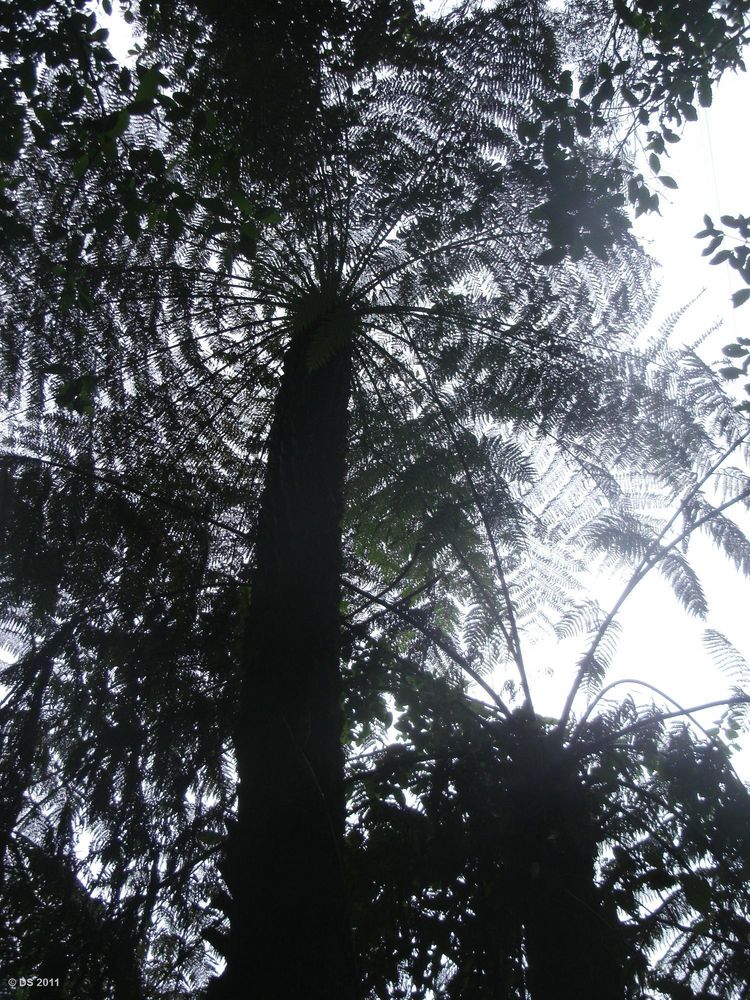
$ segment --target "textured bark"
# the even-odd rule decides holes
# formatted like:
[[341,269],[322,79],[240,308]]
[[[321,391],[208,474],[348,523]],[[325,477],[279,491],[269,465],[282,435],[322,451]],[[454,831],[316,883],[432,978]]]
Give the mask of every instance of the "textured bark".
[[256,558],[246,633],[237,753],[240,784],[237,822],[231,831],[224,873],[231,896],[227,970],[209,995],[234,1000],[352,1000],[355,994],[354,960],[340,852],[344,823],[344,805],[339,666],[340,632],[341,525],[351,367],[351,336],[320,368],[310,371],[309,348],[314,332],[309,329],[296,333],[287,352],[268,445],[268,462],[258,527]]

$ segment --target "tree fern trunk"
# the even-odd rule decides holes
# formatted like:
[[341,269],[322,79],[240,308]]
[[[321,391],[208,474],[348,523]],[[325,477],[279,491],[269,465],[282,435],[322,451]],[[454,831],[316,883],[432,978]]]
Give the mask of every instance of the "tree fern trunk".
[[557,869],[539,875],[530,890],[525,932],[527,978],[531,1000],[623,1000],[625,995],[623,961],[618,922],[615,913],[607,913],[596,890],[593,864],[582,866],[581,845],[574,845],[567,852],[567,857],[559,856]]
[[614,907],[606,907],[596,883],[595,861],[597,851],[590,801],[578,775],[573,776],[564,768],[552,768],[539,771],[526,806],[526,822],[534,825],[525,831],[527,876],[524,923],[528,986],[531,1000],[623,1000],[625,992],[626,941]]
[[288,349],[268,445],[268,461],[257,534],[256,558],[243,656],[243,682],[236,747],[240,785],[237,823],[231,832],[224,873],[231,896],[227,970],[215,989],[215,996],[235,1000],[351,1000],[355,994],[354,962],[340,854],[344,822],[343,761],[340,739],[340,629],[341,525],[351,370],[351,336],[322,366],[310,371],[311,329],[296,333]]

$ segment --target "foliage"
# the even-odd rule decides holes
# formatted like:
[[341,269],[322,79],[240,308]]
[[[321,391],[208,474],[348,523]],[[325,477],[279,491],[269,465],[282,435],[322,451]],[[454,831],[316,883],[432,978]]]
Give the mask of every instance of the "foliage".
[[[705,228],[696,234],[697,238],[710,240],[703,251],[703,256],[711,257],[710,264],[717,265],[726,262],[739,273],[745,283],[750,285],[750,265],[748,265],[750,226],[748,220],[742,215],[735,217],[726,215],[721,217],[721,222],[728,230],[717,228],[711,217],[705,214],[704,219]],[[719,371],[723,378],[732,381],[739,379],[747,373],[750,362],[750,339],[739,336],[736,342],[723,347],[726,364]],[[733,306],[737,308],[746,302],[750,296],[750,289],[740,289],[732,295]],[[750,411],[750,401],[744,401],[737,406],[740,411]],[[730,247],[722,246],[727,237],[735,239],[737,244]],[[728,233],[729,228],[737,231],[736,238]],[[750,393],[750,383],[745,383],[745,391]]]
[[[651,720],[628,702],[598,717],[578,738],[559,743],[551,723],[522,717],[500,720],[481,705],[454,698],[423,680],[418,696],[428,724],[416,725],[409,705],[397,727],[410,743],[388,747],[352,772],[354,818],[349,836],[355,898],[361,901],[355,916],[367,961],[369,995],[376,996],[396,982],[396,996],[482,997],[528,995],[523,946],[538,906],[557,934],[566,932],[553,911],[570,868],[593,836],[599,848],[599,869],[591,904],[599,907],[603,929],[590,931],[589,946],[580,956],[591,974],[599,973],[597,948],[607,946],[622,953],[629,983],[627,996],[738,996],[746,983],[748,911],[748,794],[715,744],[697,738],[685,727],[667,728],[655,709]],[[579,933],[586,920],[569,908],[566,915]],[[560,995],[576,996],[575,983],[557,987]]]
[[628,200],[637,215],[659,211],[659,198],[639,170],[622,155],[628,138],[645,130],[649,169],[665,189],[677,188],[677,182],[661,169],[670,145],[679,141],[679,128],[697,118],[696,99],[703,108],[711,104],[713,84],[728,69],[744,69],[742,54],[748,33],[748,4],[742,0],[722,4],[706,0],[663,5],[650,2],[627,3],[615,0],[609,19],[602,18],[600,6],[588,2],[571,29],[568,10],[561,11],[559,31],[570,34],[572,47],[578,57],[579,80],[568,66],[554,82],[552,95],[534,101],[534,112],[519,128],[519,135],[528,145],[530,169],[549,173],[548,199],[535,208],[533,215],[544,223],[549,247],[541,257],[547,263],[556,263],[569,254],[576,260],[588,249],[606,260],[608,245],[627,225],[621,209]]
[[[706,734],[692,714],[646,683],[658,695],[650,709],[617,695],[617,688],[638,686],[633,680],[601,688],[612,651],[613,615],[580,598],[590,560],[581,552],[581,540],[631,558],[636,565],[614,613],[648,569],[663,564],[700,529],[721,535],[722,513],[706,500],[722,480],[732,481],[732,497],[747,505],[748,477],[716,463],[706,476],[683,494],[676,509],[655,520],[657,492],[644,493],[642,481],[625,482],[621,516],[612,516],[618,502],[608,499],[604,517],[578,496],[567,498],[557,470],[552,498],[528,491],[525,505],[546,530],[541,548],[555,568],[548,594],[539,585],[538,549],[528,551],[511,579],[512,610],[498,593],[495,607],[464,607],[451,631],[452,644],[434,639],[446,621],[435,590],[403,600],[378,598],[377,633],[352,626],[352,690],[363,689],[365,705],[349,701],[355,741],[349,757],[350,811],[348,840],[357,933],[366,962],[368,995],[455,997],[535,995],[529,947],[540,918],[550,933],[545,960],[553,978],[541,996],[741,997],[748,973],[748,791],[732,770],[725,744],[747,729],[748,667],[722,635],[708,630],[705,641],[734,684],[721,728]],[[586,635],[579,674],[560,719],[540,718],[523,697],[509,712],[517,687],[485,688],[482,702],[466,693],[484,659],[523,666],[502,628],[502,619],[516,613],[527,653],[547,604],[556,599],[561,609],[554,631],[562,639]],[[689,581],[684,563],[678,573],[666,569],[678,597],[702,617],[706,612],[697,580]],[[607,987],[606,951],[616,955],[628,983]],[[588,678],[590,690],[576,718],[570,713],[574,692]],[[532,574],[529,622],[521,596],[527,575]],[[738,534],[731,548],[741,561],[749,543]],[[593,925],[569,901],[576,896],[596,918]],[[650,512],[649,523],[635,514],[640,503]],[[571,947],[579,949],[581,968],[569,957]],[[568,578],[577,551],[578,579]],[[484,586],[499,589],[499,581],[488,576]],[[370,613],[363,593],[360,616]]]

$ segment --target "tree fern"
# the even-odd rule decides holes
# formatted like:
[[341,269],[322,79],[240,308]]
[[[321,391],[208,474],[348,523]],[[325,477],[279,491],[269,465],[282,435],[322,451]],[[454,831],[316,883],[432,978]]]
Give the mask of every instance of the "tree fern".
[[[675,355],[634,347],[650,267],[629,238],[610,190],[591,185],[601,150],[582,142],[573,176],[560,186],[521,126],[540,103],[560,100],[556,22],[544,6],[508,2],[487,9],[478,3],[430,23],[403,4],[316,8],[311,18],[268,13],[268,36],[230,7],[142,4],[142,55],[126,73],[103,53],[91,17],[76,10],[81,37],[94,43],[93,80],[76,108],[75,80],[52,58],[12,113],[45,126],[24,132],[3,208],[14,226],[3,279],[2,364],[4,406],[2,601],[30,643],[7,668],[11,946],[31,962],[45,961],[43,928],[60,915],[38,907],[17,910],[34,856],[76,880],[63,926],[87,906],[108,929],[126,924],[146,995],[178,996],[201,988],[221,951],[230,957],[214,997],[242,987],[249,968],[257,989],[274,995],[352,995],[350,946],[341,891],[344,798],[338,740],[342,721],[360,743],[390,727],[384,693],[407,708],[400,731],[418,747],[452,758],[451,735],[465,722],[472,730],[468,755],[497,754],[468,810],[473,829],[486,819],[493,786],[510,795],[518,827],[506,821],[498,842],[514,846],[523,830],[529,745],[555,760],[560,749],[540,719],[529,743],[516,709],[521,696],[505,701],[483,676],[502,656],[509,680],[529,699],[523,629],[563,609],[588,556],[580,544],[598,517],[651,553],[663,522],[648,504],[701,489],[696,466],[709,467],[736,429],[737,416],[694,358],[683,390]],[[475,910],[468,880],[444,857],[449,913],[466,912],[476,930],[500,920],[502,952],[488,972],[456,950],[442,916],[438,873],[425,869],[422,928],[382,919],[399,936],[385,972],[368,972],[368,983],[446,982],[446,969],[461,969],[445,989],[469,991],[487,976],[521,990],[524,971],[518,919],[505,921],[496,897]],[[455,848],[467,810],[452,808],[469,774],[422,766],[409,792],[434,803],[438,829]],[[539,257],[557,217],[548,207],[574,175],[592,200],[576,196],[553,268]],[[339,577],[348,585],[343,721],[339,715]],[[264,45],[292,68],[277,96],[263,79]],[[397,799],[387,814],[417,846],[425,825]],[[68,966],[84,990],[92,956],[65,938]],[[269,960],[293,919],[297,961],[281,968]],[[483,684],[492,708],[467,701],[460,676]],[[576,797],[581,771],[566,745],[565,787]],[[617,465],[647,469],[631,494]],[[387,900],[409,880],[403,867],[380,889]],[[600,663],[610,625],[602,614],[594,637]],[[85,858],[74,865],[78,830],[91,835]],[[604,203],[605,232],[617,245],[609,255],[595,218]],[[41,928],[24,947],[17,932],[27,920]],[[362,931],[365,962],[384,952]],[[53,35],[66,11],[49,4]],[[587,834],[583,861],[593,865],[595,841]],[[289,97],[278,133],[268,123]],[[96,982],[101,995],[116,995],[114,980]],[[346,500],[342,553],[337,520]]]

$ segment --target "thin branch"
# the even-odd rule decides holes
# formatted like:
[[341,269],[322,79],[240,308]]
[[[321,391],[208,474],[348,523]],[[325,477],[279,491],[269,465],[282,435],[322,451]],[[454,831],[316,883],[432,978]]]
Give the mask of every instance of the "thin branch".
[[558,731],[562,731],[567,723],[576,696],[590,662],[601,641],[624,603],[639,583],[656,564],[697,529],[728,508],[750,496],[750,488],[744,491],[722,504],[694,522],[667,545],[654,554],[654,548],[658,546],[678,517],[684,510],[687,503],[695,496],[733,451],[750,436],[750,430],[733,443],[709,469],[701,479],[680,502],[676,511],[656,538],[652,541],[621,594],[599,627],[589,648],[581,661],[578,672],[568,695],[558,727]]
[[718,707],[729,706],[737,704],[750,704],[750,695],[739,695],[693,706],[686,708],[678,708],[673,711],[660,713],[638,721],[613,734],[609,734],[605,738],[587,746],[586,752],[591,753],[595,752],[620,738],[638,730],[659,724],[667,719],[685,716],[691,717],[695,713]]
[[461,465],[475,505],[480,516],[490,547],[508,618],[511,641],[509,648],[518,669],[522,687],[530,712],[534,714],[533,701],[524,662],[518,627],[509,588],[495,539],[469,465],[454,429],[450,416],[431,377],[428,372],[421,355],[405,325],[402,320],[401,324],[405,334],[424,373],[424,377],[432,398],[440,412],[452,443]]
[[483,689],[497,706],[506,716],[510,717],[512,713],[503,700],[485,680],[476,672],[467,659],[455,647],[451,639],[435,626],[431,626],[419,620],[409,609],[402,607],[397,603],[373,596],[350,581],[344,580],[344,586],[356,593],[371,600],[406,621],[421,632],[429,639],[475,682]]
[[[654,692],[677,707],[684,711],[677,701],[662,690],[651,683],[635,678],[624,678],[611,683],[601,690],[588,707],[586,711],[576,726],[571,736],[571,745],[581,733],[585,723],[598,703],[609,691],[618,686],[625,684],[632,684],[644,687]],[[704,732],[703,727],[699,726]]]

